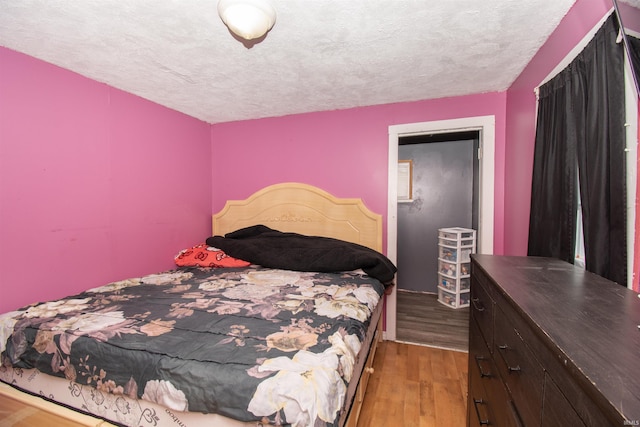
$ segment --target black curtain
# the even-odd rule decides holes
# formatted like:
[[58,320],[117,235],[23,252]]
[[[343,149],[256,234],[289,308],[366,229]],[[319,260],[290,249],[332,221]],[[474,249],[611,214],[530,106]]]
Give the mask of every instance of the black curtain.
[[548,256],[574,263],[578,191],[582,204],[586,269],[626,286],[626,206],[624,96],[624,46],[616,41],[618,30],[617,20],[612,14],[593,39],[570,65],[550,81],[540,87],[534,157],[528,254],[532,256]]

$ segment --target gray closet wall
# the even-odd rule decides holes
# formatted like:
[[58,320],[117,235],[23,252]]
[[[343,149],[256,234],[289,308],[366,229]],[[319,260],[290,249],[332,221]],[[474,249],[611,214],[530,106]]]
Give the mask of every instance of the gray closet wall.
[[397,264],[398,268],[397,285],[399,289],[432,293],[437,293],[437,267],[438,245],[437,234],[439,228],[452,227],[476,228],[477,197],[474,190],[477,186],[477,159],[475,155],[479,139],[469,139],[443,142],[405,143],[400,139],[398,160],[413,160],[413,201],[398,203],[398,249]]

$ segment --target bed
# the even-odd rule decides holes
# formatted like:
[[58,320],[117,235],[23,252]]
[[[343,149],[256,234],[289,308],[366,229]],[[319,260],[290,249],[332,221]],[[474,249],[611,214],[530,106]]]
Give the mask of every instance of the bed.
[[[218,269],[189,263],[170,271],[119,281],[56,301],[42,302],[0,316],[0,400],[3,407],[29,408],[25,416],[38,409],[83,425],[190,426],[322,425],[355,427],[380,338],[384,291],[392,284],[395,268],[382,254],[382,218],[368,209],[360,199],[341,199],[313,186],[297,183],[285,183],[266,187],[245,200],[229,201],[212,219],[213,232],[205,244],[180,252],[198,260],[211,254]],[[326,253],[340,268],[316,264]],[[304,259],[314,260],[312,271],[304,264]],[[280,254],[282,245],[295,250]],[[260,263],[253,261],[254,252]],[[352,268],[354,262],[362,268]]]

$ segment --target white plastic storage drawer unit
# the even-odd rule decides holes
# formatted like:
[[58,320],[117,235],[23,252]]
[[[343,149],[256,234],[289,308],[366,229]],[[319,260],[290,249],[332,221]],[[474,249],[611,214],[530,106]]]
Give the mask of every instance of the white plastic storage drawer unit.
[[459,308],[469,306],[470,276],[470,254],[475,253],[476,239],[476,231],[472,229],[455,227],[439,229],[438,238],[438,301],[450,307]]

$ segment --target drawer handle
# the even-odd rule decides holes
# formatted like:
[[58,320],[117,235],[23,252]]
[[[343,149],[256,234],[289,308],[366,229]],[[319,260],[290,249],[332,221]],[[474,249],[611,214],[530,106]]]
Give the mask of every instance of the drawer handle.
[[[512,367],[508,361],[507,362],[506,356],[505,354],[501,354],[503,360],[507,366],[509,373],[513,372],[517,372],[521,371],[521,369],[519,365],[513,366]],[[504,344],[502,345],[498,345],[498,348],[502,351],[510,350],[509,349],[508,345]]]
[[514,421],[515,420],[517,427],[524,427],[524,425],[520,417],[514,402],[512,401],[514,400],[509,400],[509,406],[513,416]]
[[487,359],[483,356],[477,355],[475,357],[477,365],[479,369],[481,379],[483,377],[491,377],[491,373],[484,372],[480,362]]
[[485,404],[485,402],[481,399],[475,399],[474,397],[473,401],[478,420],[480,425],[489,425],[490,423],[488,419],[482,419],[480,413],[478,406],[478,404]]
[[483,306],[479,306],[476,304],[480,302],[480,299],[476,297],[471,299],[473,305],[476,310],[480,312],[485,311],[485,307]]

